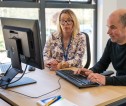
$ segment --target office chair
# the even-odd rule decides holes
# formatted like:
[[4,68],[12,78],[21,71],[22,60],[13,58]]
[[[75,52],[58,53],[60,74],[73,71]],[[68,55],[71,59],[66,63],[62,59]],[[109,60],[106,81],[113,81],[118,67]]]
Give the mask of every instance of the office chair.
[[88,68],[90,64],[91,60],[91,56],[90,47],[90,43],[88,34],[84,32],[81,32],[85,35],[86,39],[86,48],[87,52],[86,50],[87,54],[87,60],[84,66],[84,68]]
[[[90,46],[90,42],[88,34],[84,32],[81,32],[85,34],[86,40],[86,45],[87,47],[86,48],[87,52],[86,50],[87,54],[87,60],[84,66],[84,68],[89,68],[89,67],[91,60],[91,55]],[[104,72],[100,74],[107,76],[112,76],[110,75],[114,74],[114,72],[110,70],[106,70],[108,71],[104,71]]]

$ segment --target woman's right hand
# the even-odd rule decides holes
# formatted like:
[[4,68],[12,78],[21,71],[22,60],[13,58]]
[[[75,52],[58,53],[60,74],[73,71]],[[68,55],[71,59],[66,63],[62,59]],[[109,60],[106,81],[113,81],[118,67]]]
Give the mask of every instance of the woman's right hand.
[[59,64],[57,63],[59,62],[55,59],[50,59],[52,60],[48,61],[47,65],[51,65],[51,66]]
[[46,67],[50,68],[50,70],[54,70],[55,71],[57,67],[58,63],[59,62],[55,59],[51,59],[46,63]]

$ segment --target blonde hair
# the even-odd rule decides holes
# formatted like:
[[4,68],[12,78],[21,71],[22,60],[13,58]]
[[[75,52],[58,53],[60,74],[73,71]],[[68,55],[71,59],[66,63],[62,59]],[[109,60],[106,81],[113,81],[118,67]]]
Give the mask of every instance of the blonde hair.
[[62,31],[60,24],[60,20],[61,16],[63,13],[67,14],[72,18],[73,22],[73,34],[72,32],[73,36],[75,36],[79,33],[80,29],[78,20],[75,14],[72,10],[68,9],[65,9],[61,11],[57,20],[57,30],[59,35],[60,33],[61,35]]

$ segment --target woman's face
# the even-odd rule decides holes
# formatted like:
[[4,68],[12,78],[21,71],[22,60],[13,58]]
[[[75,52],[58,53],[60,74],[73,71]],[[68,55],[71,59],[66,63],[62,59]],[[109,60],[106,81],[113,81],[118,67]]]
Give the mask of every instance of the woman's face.
[[60,19],[60,24],[62,31],[65,35],[65,33],[69,34],[67,33],[71,34],[73,31],[73,26],[74,24],[72,19],[68,14],[64,13],[62,13]]

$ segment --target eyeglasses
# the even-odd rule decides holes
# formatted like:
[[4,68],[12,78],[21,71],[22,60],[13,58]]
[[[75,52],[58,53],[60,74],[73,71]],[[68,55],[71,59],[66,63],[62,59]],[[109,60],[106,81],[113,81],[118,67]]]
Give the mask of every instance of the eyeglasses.
[[62,25],[66,25],[64,24],[67,23],[67,25],[71,25],[73,22],[73,20],[60,20],[60,24]]

